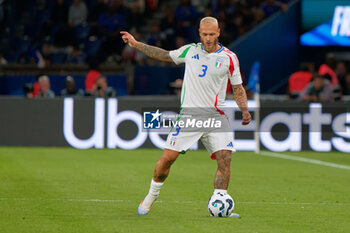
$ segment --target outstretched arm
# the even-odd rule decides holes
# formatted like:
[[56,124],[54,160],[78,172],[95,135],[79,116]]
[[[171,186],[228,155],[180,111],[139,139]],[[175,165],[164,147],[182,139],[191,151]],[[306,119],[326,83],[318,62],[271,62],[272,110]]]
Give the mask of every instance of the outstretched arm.
[[252,119],[250,114],[248,111],[247,98],[245,90],[242,84],[238,84],[240,85],[232,85],[233,93],[233,97],[242,112],[242,124],[245,125],[249,124],[249,123],[251,120]]
[[129,44],[129,46],[138,50],[148,56],[155,59],[162,61],[169,62],[173,62],[169,54],[169,51],[153,46],[148,45],[138,41],[129,33],[125,31],[121,31],[120,33],[122,34],[122,38],[124,42]]

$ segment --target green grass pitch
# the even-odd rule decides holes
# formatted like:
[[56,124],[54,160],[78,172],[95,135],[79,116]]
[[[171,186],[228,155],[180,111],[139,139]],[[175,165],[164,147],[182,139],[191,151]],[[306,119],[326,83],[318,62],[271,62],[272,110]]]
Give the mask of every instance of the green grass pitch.
[[[68,232],[81,233],[120,233],[128,232],[132,233],[203,232],[277,233],[290,232],[323,233],[328,232],[333,233],[350,232],[350,170],[336,168],[256,155],[251,152],[238,152],[233,155],[229,193],[235,200],[235,212],[240,214],[242,218],[214,218],[209,216],[207,209],[207,202],[213,191],[213,181],[217,163],[211,159],[206,151],[190,151],[180,156],[173,166],[169,176],[161,191],[160,196],[147,216],[138,216],[137,209],[139,203],[147,193],[152,176],[155,163],[161,154],[161,150],[143,149],[130,151],[120,150],[78,150],[67,148],[59,148],[1,147],[0,152],[0,233],[64,233]],[[350,155],[342,153],[286,152],[286,154],[346,165],[350,165]]]

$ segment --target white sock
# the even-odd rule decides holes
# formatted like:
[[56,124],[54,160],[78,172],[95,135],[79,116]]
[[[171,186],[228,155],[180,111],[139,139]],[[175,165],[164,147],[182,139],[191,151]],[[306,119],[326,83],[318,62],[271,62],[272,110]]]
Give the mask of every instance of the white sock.
[[221,189],[214,189],[214,194],[219,192],[225,194],[227,194],[227,190]]
[[163,184],[163,182],[156,182],[152,179],[150,187],[149,192],[145,198],[143,204],[144,205],[148,207],[153,204],[153,203],[157,198],[159,195],[160,190]]

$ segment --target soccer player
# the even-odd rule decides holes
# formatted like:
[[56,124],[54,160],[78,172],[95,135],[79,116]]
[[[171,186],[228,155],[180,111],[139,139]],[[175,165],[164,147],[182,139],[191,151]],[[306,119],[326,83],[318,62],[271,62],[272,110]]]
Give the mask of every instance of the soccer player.
[[[208,116],[214,113],[223,116],[224,112],[220,109],[224,108],[227,83],[229,78],[232,86],[234,98],[242,113],[242,124],[245,125],[251,121],[251,116],[248,110],[246,93],[242,85],[242,81],[239,68],[239,63],[236,55],[218,42],[220,31],[217,19],[210,17],[205,17],[200,22],[199,32],[201,43],[186,45],[176,50],[168,51],[136,41],[132,35],[125,31],[121,32],[123,41],[148,56],[161,61],[172,62],[176,64],[185,63],[186,65],[181,96],[181,109],[188,108],[192,109],[197,108],[204,108],[208,110]],[[200,139],[210,154],[215,154],[218,166],[214,182],[214,193],[218,192],[227,193],[227,189],[229,184],[230,174],[231,153],[235,151],[233,144],[233,136],[232,132],[215,132],[211,131],[205,132],[182,132],[180,128],[172,129],[168,136],[163,154],[156,164],[148,195],[141,202],[138,208],[139,215],[146,215],[149,211],[153,203],[159,195],[160,190],[169,173],[171,165],[173,164],[181,152],[185,151]]]

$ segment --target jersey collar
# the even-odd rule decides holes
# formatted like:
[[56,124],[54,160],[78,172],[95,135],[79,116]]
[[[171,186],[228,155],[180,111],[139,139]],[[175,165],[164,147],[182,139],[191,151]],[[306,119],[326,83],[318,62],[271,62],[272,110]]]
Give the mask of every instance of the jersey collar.
[[[224,46],[220,43],[217,44],[221,46],[217,51],[213,52],[215,53],[219,53],[223,51],[224,50]],[[201,49],[206,52],[202,44],[201,45]]]

